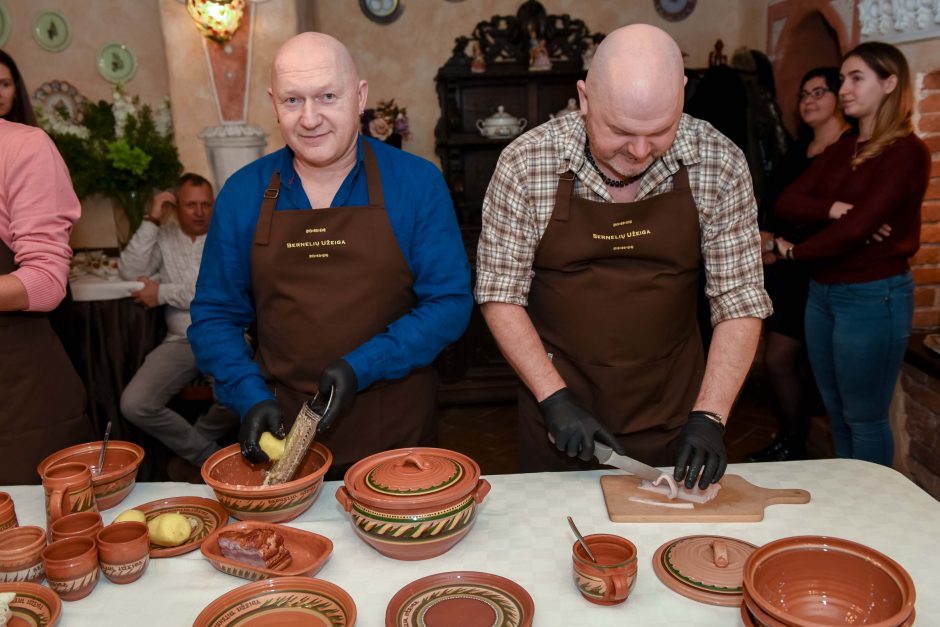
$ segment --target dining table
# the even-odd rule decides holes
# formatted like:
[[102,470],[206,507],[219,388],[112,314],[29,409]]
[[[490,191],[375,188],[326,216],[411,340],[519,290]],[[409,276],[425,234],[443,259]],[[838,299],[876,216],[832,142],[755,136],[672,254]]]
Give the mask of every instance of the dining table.
[[[534,626],[713,626],[743,625],[739,608],[708,605],[676,594],[656,577],[651,560],[657,549],[668,541],[688,535],[715,534],[760,545],[786,536],[823,535],[855,541],[886,554],[907,570],[915,583],[917,624],[936,625],[940,619],[940,575],[935,550],[940,521],[940,503],[898,471],[859,460],[825,459],[820,460],[730,465],[728,471],[764,488],[803,488],[811,493],[810,503],[770,505],[759,522],[654,522],[618,523],[609,520],[599,478],[617,470],[491,475],[486,477],[493,487],[481,504],[473,527],[464,539],[440,556],[420,561],[399,561],[381,555],[355,535],[349,518],[334,496],[342,482],[326,482],[312,507],[285,525],[324,535],[334,543],[331,557],[315,576],[340,586],[355,600],[358,625],[369,627],[385,625],[386,610],[395,593],[412,581],[440,572],[479,571],[511,579],[527,591],[534,601]],[[102,577],[88,598],[63,604],[61,626],[132,625],[136,627],[190,625],[213,599],[250,582],[215,570],[198,549],[175,557],[152,559],[142,578],[132,584],[116,585]],[[638,571],[636,584],[625,603],[611,606],[592,605],[581,596],[572,578],[572,547],[576,539],[565,519],[570,514],[583,534],[610,533],[629,539],[638,548]],[[106,525],[124,510],[165,498],[185,496],[215,497],[209,485],[140,481],[122,503],[101,513]],[[45,525],[42,486],[11,486],[0,488],[12,496],[20,525]]]

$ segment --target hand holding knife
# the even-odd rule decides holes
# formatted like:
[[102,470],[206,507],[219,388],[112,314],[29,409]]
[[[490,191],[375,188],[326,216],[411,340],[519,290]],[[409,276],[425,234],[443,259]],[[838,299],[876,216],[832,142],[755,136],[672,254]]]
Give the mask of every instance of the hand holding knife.
[[678,493],[678,486],[674,478],[669,474],[627,456],[618,454],[609,447],[595,440],[594,445],[594,454],[600,463],[618,468],[647,480],[657,486],[665,480],[669,488],[669,499],[675,499]]

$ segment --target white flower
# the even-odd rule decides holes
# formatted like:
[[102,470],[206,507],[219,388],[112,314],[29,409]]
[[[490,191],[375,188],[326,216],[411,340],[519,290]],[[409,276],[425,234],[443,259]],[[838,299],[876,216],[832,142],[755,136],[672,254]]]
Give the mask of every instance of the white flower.
[[53,109],[47,114],[42,107],[37,107],[36,111],[41,127],[49,133],[71,135],[84,139],[88,138],[90,133],[89,129],[83,126],[75,124],[63,118],[57,110]]
[[115,120],[115,134],[116,138],[122,138],[127,119],[130,115],[136,115],[136,107],[134,101],[124,95],[122,85],[119,84],[115,86],[112,96],[113,101],[112,110]]
[[170,137],[172,133],[172,119],[170,109],[170,102],[169,97],[165,97],[161,104],[156,110],[154,114],[154,123],[157,133],[162,137]]

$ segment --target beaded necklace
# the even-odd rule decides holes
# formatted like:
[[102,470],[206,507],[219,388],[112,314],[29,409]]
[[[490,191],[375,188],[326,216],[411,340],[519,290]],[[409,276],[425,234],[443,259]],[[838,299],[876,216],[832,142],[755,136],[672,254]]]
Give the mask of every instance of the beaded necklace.
[[616,188],[622,188],[632,184],[642,178],[644,174],[648,171],[649,167],[642,172],[636,175],[628,177],[622,180],[618,180],[607,177],[600,169],[593,157],[591,153],[588,140],[585,141],[585,156],[587,160],[601,178],[605,185]]

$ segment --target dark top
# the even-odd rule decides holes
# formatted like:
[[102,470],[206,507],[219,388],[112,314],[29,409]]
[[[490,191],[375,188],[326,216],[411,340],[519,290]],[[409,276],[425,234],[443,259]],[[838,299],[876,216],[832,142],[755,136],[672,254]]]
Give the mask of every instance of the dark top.
[[[827,219],[828,223],[820,232],[793,248],[794,260],[811,262],[810,272],[813,279],[822,283],[856,283],[877,280],[900,274],[908,269],[908,258],[915,254],[920,244],[920,208],[928,185],[931,155],[923,141],[912,133],[892,143],[879,157],[868,160],[853,170],[850,163],[857,146],[857,135],[844,137],[818,156],[807,172],[781,194],[776,207],[776,217],[797,225]],[[850,203],[854,207],[839,220],[828,219],[829,210],[835,201]],[[892,227],[891,235],[880,243],[870,238],[884,223]]]

